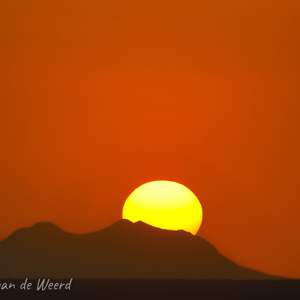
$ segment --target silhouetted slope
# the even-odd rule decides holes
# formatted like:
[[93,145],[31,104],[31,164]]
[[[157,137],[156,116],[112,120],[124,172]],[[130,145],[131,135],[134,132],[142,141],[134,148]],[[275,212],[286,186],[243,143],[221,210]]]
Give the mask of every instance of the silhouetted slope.
[[95,278],[171,278],[200,279],[277,279],[277,277],[266,275],[240,266],[221,255],[216,248],[202,238],[183,231],[172,231],[158,229],[141,222],[133,223],[127,220],[120,220],[111,226],[96,232],[82,235],[67,233],[51,223],[37,223],[33,227],[20,229],[7,238],[0,242],[0,278],[7,278]]

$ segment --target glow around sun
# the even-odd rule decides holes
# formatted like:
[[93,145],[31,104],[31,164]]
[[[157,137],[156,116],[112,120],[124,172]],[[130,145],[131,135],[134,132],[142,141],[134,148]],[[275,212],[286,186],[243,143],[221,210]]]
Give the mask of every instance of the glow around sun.
[[199,229],[202,222],[203,214],[201,204],[193,192],[183,185],[175,182],[162,180],[160,181],[154,181],[146,183],[140,186],[131,193],[125,202],[122,215],[123,219],[127,219],[133,222],[141,221],[158,228],[170,230],[184,230],[195,235]]

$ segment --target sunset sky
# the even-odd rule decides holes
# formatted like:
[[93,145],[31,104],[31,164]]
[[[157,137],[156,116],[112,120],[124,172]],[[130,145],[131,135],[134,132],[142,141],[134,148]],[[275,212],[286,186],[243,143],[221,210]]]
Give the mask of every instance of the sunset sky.
[[300,1],[269,0],[217,0],[153,1],[37,0],[1,0],[0,5],[0,140],[0,240],[17,229],[41,221],[51,221],[68,232],[83,233],[99,230],[114,223],[122,217],[122,207],[129,194],[140,185],[151,180],[169,180],[179,182],[190,188],[200,201],[203,209],[203,222],[198,234],[213,244],[225,256],[244,266],[270,274],[300,278],[300,138]]

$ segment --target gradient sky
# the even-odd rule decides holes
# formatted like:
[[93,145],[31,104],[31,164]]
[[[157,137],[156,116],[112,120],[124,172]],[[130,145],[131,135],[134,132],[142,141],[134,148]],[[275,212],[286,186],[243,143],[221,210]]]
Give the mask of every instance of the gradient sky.
[[235,1],[208,0],[164,1],[115,1],[1,0],[0,5],[0,140],[0,239],[4,238],[20,227],[29,226],[39,221],[50,221],[70,232],[83,233],[101,229],[120,219],[123,204],[129,194],[138,186],[148,181],[163,179],[177,181],[187,186],[197,195],[203,207],[204,219],[199,234],[215,245],[220,252],[241,265],[271,274],[300,278],[300,184],[300,140],[300,89],[299,85],[300,65],[300,2],[271,0]]

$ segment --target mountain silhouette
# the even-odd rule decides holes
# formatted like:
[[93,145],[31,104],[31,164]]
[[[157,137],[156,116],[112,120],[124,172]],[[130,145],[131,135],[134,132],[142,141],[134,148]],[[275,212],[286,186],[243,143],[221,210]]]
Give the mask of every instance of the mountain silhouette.
[[150,226],[142,222],[133,223],[127,220],[121,220],[106,228],[96,232],[85,234],[73,234],[65,232],[52,223],[38,223],[29,228],[23,228],[16,231],[11,235],[0,242],[0,278],[152,278],[175,279],[281,279],[278,277],[264,274],[238,265],[220,254],[213,245],[202,238],[181,230],[177,231],[164,230]]

